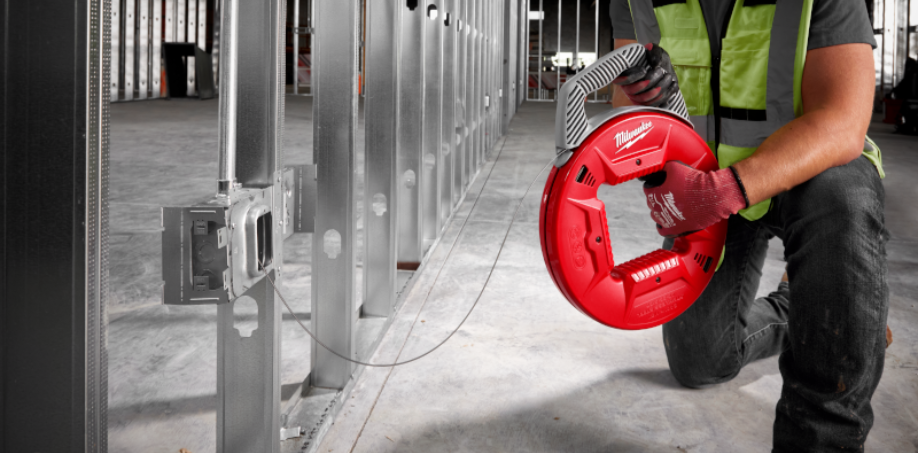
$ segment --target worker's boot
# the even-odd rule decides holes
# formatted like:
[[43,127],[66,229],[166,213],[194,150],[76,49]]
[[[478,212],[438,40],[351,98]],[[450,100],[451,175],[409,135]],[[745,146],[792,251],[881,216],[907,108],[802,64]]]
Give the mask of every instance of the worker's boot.
[[[886,329],[886,338],[887,348],[890,346],[893,341],[893,337],[891,331],[891,330],[887,324]],[[786,270],[781,279],[781,282],[789,282],[789,279]]]

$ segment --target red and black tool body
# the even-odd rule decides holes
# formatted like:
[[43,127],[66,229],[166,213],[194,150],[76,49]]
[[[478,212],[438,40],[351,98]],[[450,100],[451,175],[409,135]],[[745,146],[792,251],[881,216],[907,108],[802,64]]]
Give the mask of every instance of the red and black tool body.
[[[723,221],[697,232],[677,238],[671,250],[659,249],[627,262],[615,265],[604,203],[597,198],[598,188],[603,184],[615,185],[659,171],[667,161],[677,160],[698,169],[708,171],[718,169],[717,160],[703,139],[696,134],[685,116],[662,109],[633,108],[616,112],[581,138],[573,136],[580,130],[576,118],[559,127],[558,142],[562,152],[550,174],[543,194],[540,215],[540,236],[545,263],[556,285],[571,304],[600,323],[620,329],[645,329],[668,322],[686,310],[698,297],[710,281],[722,254],[726,235],[727,222]],[[559,117],[572,118],[583,112],[560,112],[563,106],[559,105]],[[621,71],[607,70],[609,81]],[[581,96],[574,87],[566,94]],[[571,141],[578,142],[576,148],[570,148]]]

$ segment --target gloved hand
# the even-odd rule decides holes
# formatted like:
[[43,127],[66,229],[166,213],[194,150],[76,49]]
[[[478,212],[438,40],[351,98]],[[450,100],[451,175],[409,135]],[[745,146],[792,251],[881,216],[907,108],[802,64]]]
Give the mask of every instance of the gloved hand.
[[647,48],[646,61],[649,66],[643,67],[633,67],[626,70],[613,80],[614,84],[621,86],[623,91],[635,105],[661,107],[674,93],[678,92],[678,80],[668,53],[659,46],[651,43],[644,46]]
[[662,171],[644,177],[644,190],[652,219],[657,223],[658,233],[668,238],[685,235],[708,227],[749,206],[742,184],[735,172],[730,168],[707,172],[697,170],[679,161],[666,162]]

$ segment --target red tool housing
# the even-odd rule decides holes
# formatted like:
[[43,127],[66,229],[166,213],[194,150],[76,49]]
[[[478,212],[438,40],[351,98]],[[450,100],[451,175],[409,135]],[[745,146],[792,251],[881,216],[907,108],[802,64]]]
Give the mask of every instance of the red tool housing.
[[718,168],[717,160],[703,140],[680,117],[656,111],[642,111],[613,117],[587,137],[563,166],[552,168],[543,195],[540,216],[540,234],[544,259],[554,282],[571,304],[600,323],[620,329],[645,329],[668,322],[686,310],[698,297],[710,281],[722,254],[726,235],[727,221],[722,221],[706,229],[676,239],[672,250],[659,249],[617,266],[613,259],[604,203],[596,198],[600,184],[614,185],[661,170],[666,161],[677,160],[701,170],[711,171]]

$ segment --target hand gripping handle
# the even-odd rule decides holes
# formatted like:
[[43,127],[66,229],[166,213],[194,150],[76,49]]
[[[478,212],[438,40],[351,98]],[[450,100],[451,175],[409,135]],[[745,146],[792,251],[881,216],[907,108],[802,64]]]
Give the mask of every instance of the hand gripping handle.
[[[608,85],[626,69],[640,65],[646,65],[646,48],[639,44],[631,44],[619,48],[601,58],[567,81],[560,90],[556,114],[556,146],[559,152],[573,149],[579,146],[595,127],[591,127],[587,118],[583,101],[587,95]],[[688,121],[689,117],[683,96],[678,90],[663,107]]]

